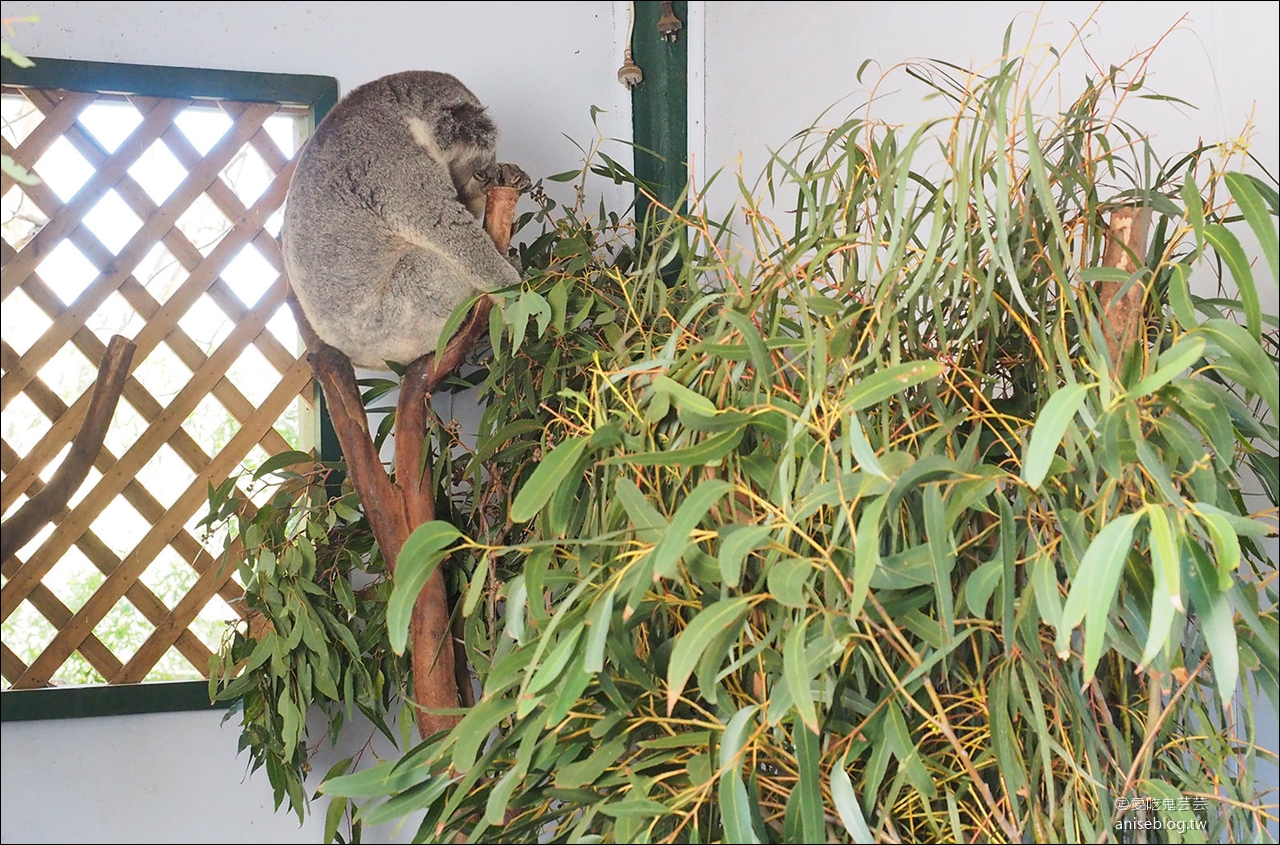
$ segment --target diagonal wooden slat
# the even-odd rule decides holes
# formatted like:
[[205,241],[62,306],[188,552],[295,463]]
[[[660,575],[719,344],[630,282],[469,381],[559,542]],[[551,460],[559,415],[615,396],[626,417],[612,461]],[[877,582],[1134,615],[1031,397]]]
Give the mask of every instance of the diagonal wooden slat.
[[300,360],[262,404],[259,414],[247,422],[219,454],[204,474],[193,482],[170,510],[165,519],[154,527],[72,619],[14,683],[15,689],[44,685],[67,657],[119,599],[132,581],[137,579],[156,553],[196,509],[206,502],[206,486],[211,479],[230,472],[259,439],[264,428],[273,424],[283,410],[311,379],[310,367],[305,360]]
[[[151,422],[164,410],[145,388],[132,377],[125,381],[122,396],[145,421]],[[193,471],[198,472],[209,463],[210,458],[199,444],[184,429],[179,428],[168,442],[175,452]],[[49,419],[60,419],[71,410],[58,397],[44,398],[41,390],[48,391],[38,379],[32,382],[24,392]],[[86,328],[73,337],[74,344],[92,363],[101,360],[106,345],[92,332]],[[33,276],[23,288],[39,304],[46,304],[46,295],[53,295],[42,285],[38,288],[32,284]],[[4,343],[1,347],[5,365],[18,356]],[[108,465],[96,467],[101,471],[109,469]],[[5,497],[16,501],[16,494]]]
[[[229,219],[235,219],[244,212],[244,205],[231,187],[221,180],[210,186],[207,195],[217,208]],[[184,168],[191,169],[200,159],[200,154],[182,132],[166,132],[160,139]],[[248,144],[260,150],[269,144],[268,150],[275,150],[275,155],[262,157],[273,173],[278,173],[289,165],[289,159],[282,154],[264,127],[251,137]],[[267,232],[261,232],[254,243],[267,261],[277,270],[283,270],[283,259],[278,243]],[[243,111],[245,104],[224,103],[224,111],[237,118]]]
[[0,674],[5,680],[16,679],[26,670],[27,666],[7,645],[0,643]]
[[[186,282],[166,300],[134,339],[136,346],[135,363],[144,360],[211,283],[216,275],[260,228],[265,218],[277,208],[283,199],[292,172],[292,168],[281,172],[246,215],[239,219],[199,267],[191,273]],[[69,412],[57,421],[41,440],[23,459],[6,480],[6,486],[18,491],[24,490],[45,464],[71,440],[87,408],[88,395],[73,404]]]
[[[152,526],[162,518],[166,509],[141,483],[134,479],[129,481],[122,492],[123,498]],[[171,544],[177,553],[200,574],[213,565],[214,559],[185,528],[175,536]],[[54,418],[67,407],[55,393],[37,379],[24,391],[33,403],[46,417]],[[139,585],[141,591],[136,595],[131,592],[128,597],[153,624],[168,613],[168,608],[143,585]],[[243,588],[232,579],[221,584],[221,597],[234,607],[239,607],[238,601],[243,598]],[[182,437],[171,438],[170,445],[177,439],[182,439],[197,450],[203,459],[189,466],[199,474],[211,461],[183,429],[178,429]],[[95,460],[94,467],[104,475],[117,461],[105,445]],[[143,392],[147,402],[140,414],[149,422],[159,415],[160,407],[150,395]],[[4,468],[6,472],[17,462],[17,456],[6,443],[4,447]],[[13,350],[0,340],[0,361],[14,357]],[[75,542],[79,546],[93,536],[90,530]],[[32,496],[44,485],[37,479],[31,488]],[[99,560],[82,547],[82,551],[102,569]],[[113,552],[109,552],[112,568],[120,562]],[[7,578],[15,568],[5,568],[4,573]],[[68,509],[59,516],[59,523],[69,513]],[[235,494],[246,496],[237,486]],[[206,664],[198,664],[202,671]]]
[[[95,671],[105,679],[109,679],[122,671],[123,665],[118,657],[95,635],[91,634],[76,648]],[[73,617],[73,612],[49,589],[41,585],[29,597],[30,604],[56,629],[62,629]],[[24,667],[15,671],[3,667],[3,677],[12,683],[27,669]]]
[[[92,633],[78,649],[94,669],[108,681],[123,669],[123,663]],[[42,584],[27,597],[37,611],[57,629],[64,627],[74,615],[68,607]],[[101,539],[91,532],[86,532],[77,542],[77,546],[91,563],[106,576],[120,565],[120,560]],[[169,609],[141,582],[136,582],[125,595],[153,626],[160,624],[170,615]],[[185,630],[175,638],[180,652],[196,667],[207,667],[210,651],[198,637]],[[21,561],[15,557],[2,563],[5,574],[20,567]],[[3,453],[3,462],[7,465],[16,459],[16,454],[5,443]],[[58,518],[63,518],[69,509],[64,508]],[[40,485],[35,485],[32,492],[39,492]],[[5,676],[13,681],[18,675]]]
[[[44,115],[43,119],[21,143],[9,153],[14,160],[28,170],[33,170],[36,163],[49,148],[78,118],[83,110],[98,99],[99,95],[87,92],[63,92],[58,92],[57,102],[52,109],[40,109]],[[5,172],[0,180],[0,195],[6,194],[16,181]],[[21,89],[12,89],[5,87],[4,92],[17,91],[21,97],[27,94]]]
[[[140,646],[116,674],[106,676],[109,683],[131,683],[143,680],[147,674],[169,649],[189,634],[189,627],[213,596],[221,594],[225,584],[231,583],[236,568],[231,565],[209,566],[202,571],[199,578],[175,605],[168,617],[156,626],[145,642]],[[227,560],[235,560],[244,550],[237,538],[228,550]],[[232,605],[243,618],[248,613],[243,606]],[[206,659],[201,672],[207,677],[210,665]]]
[[113,186],[151,142],[155,140],[181,111],[184,104],[176,101],[163,101],[148,113],[130,136],[126,139],[103,167],[95,172],[65,206],[63,214],[49,222],[4,268],[5,272],[0,287],[5,296],[23,282],[26,277],[66,236]]
[[[7,618],[29,589],[42,578],[75,539],[101,512],[176,429],[226,371],[250,339],[264,329],[267,317],[264,312],[274,313],[274,307],[283,302],[288,287],[282,276],[263,297],[269,305],[237,326],[201,369],[197,371],[151,426],[99,481],[95,487],[73,510],[67,520],[57,528],[37,553],[0,588],[0,618]],[[209,466],[219,463],[220,454]]]
[[[160,208],[127,172],[114,187],[115,193],[143,220],[150,219]],[[176,225],[161,238],[161,242],[186,270],[193,271],[205,257]],[[70,236],[85,257],[102,272],[113,254],[83,225]],[[89,163],[96,166],[107,159],[109,155],[98,142],[77,124],[69,128],[64,136]],[[204,191],[229,220],[237,219],[247,211],[230,188],[219,177]],[[298,356],[288,351],[269,331],[255,339],[255,343],[279,373],[287,369]],[[219,276],[206,293],[234,321],[241,319],[248,310]],[[188,368],[194,370],[200,365],[190,359],[193,350],[199,355],[199,347],[187,339],[180,329],[176,328],[167,341]],[[24,189],[46,216],[52,218],[62,204],[54,193],[38,185]],[[189,169],[197,165],[201,157],[178,127],[174,124],[159,139],[169,147],[185,145],[192,155],[181,163]],[[144,297],[150,301],[146,306],[134,301],[139,293],[128,286],[127,281],[120,291],[134,308],[145,318],[159,306],[147,290]],[[276,241],[263,232],[251,242],[263,253],[261,242],[266,239],[274,253],[264,251],[264,257],[279,271],[284,268]],[[220,400],[239,420],[243,415],[236,408],[252,409],[251,403],[219,395]],[[55,107],[54,101],[46,94],[32,93],[29,98],[41,109]],[[254,135],[251,141],[267,134],[264,127]],[[244,108],[228,109],[233,115],[238,116]],[[83,243],[89,239],[97,248]]]
[[[146,388],[130,376],[124,383],[122,397],[145,418],[157,416],[161,408]],[[37,275],[32,275],[22,289],[30,299],[47,314],[52,317],[62,310],[61,302]],[[182,437],[186,430],[180,430],[170,444],[195,472],[208,463],[209,457],[190,436]],[[97,366],[107,346],[89,328],[81,328],[72,338],[72,343],[85,357],[91,365]],[[6,478],[3,493],[0,497],[0,507],[6,510],[26,491],[25,487],[20,489]],[[35,402],[50,420],[60,421],[75,412],[75,408],[66,406],[56,399],[63,408],[56,413],[45,409],[39,401]],[[5,343],[3,348],[3,364],[6,369],[20,357]],[[33,386],[42,384],[39,378],[32,381],[24,391],[33,401],[35,396]],[[42,465],[36,472],[44,470]]]
[[[247,110],[244,122],[236,125],[220,140],[198,166],[192,170],[152,217],[148,218],[116,256],[109,268],[90,284],[68,309],[23,356],[20,365],[0,379],[0,407],[4,406],[70,337],[74,332],[118,287],[164,232],[168,231],[189,205],[218,175],[226,163],[274,110],[275,106],[265,105],[260,108]],[[73,203],[68,203],[61,214],[47,225],[10,263],[10,268],[21,263],[26,271],[14,271],[11,278],[6,267],[5,284],[19,285],[35,266],[25,258],[39,240],[50,249],[74,227],[69,224],[62,226],[57,241],[49,242],[44,234],[61,221],[72,216],[68,212]],[[130,138],[134,138],[150,122],[149,117]],[[115,161],[126,145],[122,145],[111,161]],[[116,174],[110,185],[119,180]],[[80,217],[88,209],[78,212]],[[140,348],[136,356],[143,355]]]
[[[68,238],[86,259],[101,271],[112,259],[112,253],[88,227],[80,226]],[[160,305],[142,283],[131,274],[122,283],[119,293],[142,318],[148,321],[160,310]],[[165,342],[189,370],[196,371],[206,361],[206,355],[176,324],[165,338]],[[212,394],[239,421],[253,412],[254,406],[231,381],[224,380],[216,384]],[[31,186],[26,192],[49,217],[57,213],[59,202],[55,194],[41,186]],[[50,299],[41,291],[40,306],[51,320],[57,320],[66,310],[57,296]],[[262,444],[269,453],[286,450],[291,447],[272,430]],[[175,226],[169,234],[177,236],[198,257],[189,265],[192,270],[205,259]],[[278,351],[289,363],[276,365],[280,371],[297,359],[297,355],[291,355],[276,341],[271,352]],[[33,300],[37,299],[33,284],[39,277],[34,272],[21,287]],[[243,319],[247,311],[241,306],[236,319]],[[274,337],[265,331],[255,340],[260,341],[263,336]],[[147,198],[152,213],[157,207]],[[97,360],[86,352],[92,363]],[[134,183],[137,192],[143,190]]]

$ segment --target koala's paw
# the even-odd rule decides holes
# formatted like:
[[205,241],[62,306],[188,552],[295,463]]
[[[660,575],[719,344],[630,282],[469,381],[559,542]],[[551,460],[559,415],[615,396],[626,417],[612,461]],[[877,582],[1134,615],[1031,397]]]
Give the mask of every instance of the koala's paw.
[[516,165],[508,163],[496,163],[475,172],[476,179],[482,183],[486,190],[493,187],[510,187],[522,192],[528,191],[532,186],[532,181],[526,172]]

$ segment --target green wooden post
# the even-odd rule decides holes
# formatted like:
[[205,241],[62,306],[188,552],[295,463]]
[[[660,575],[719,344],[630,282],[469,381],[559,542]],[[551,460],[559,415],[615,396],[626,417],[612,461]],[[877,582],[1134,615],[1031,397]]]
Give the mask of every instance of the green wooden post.
[[[656,201],[666,208],[675,208],[681,197],[687,178],[688,120],[688,29],[678,30],[673,41],[666,41],[657,29],[662,13],[662,3],[655,0],[636,1],[632,45],[634,60],[643,72],[643,80],[632,92],[633,137],[635,144],[635,173],[640,179],[657,186]],[[647,196],[637,194],[636,220],[644,222],[653,204]],[[682,23],[687,21],[687,2],[678,0],[672,4],[675,15]]]

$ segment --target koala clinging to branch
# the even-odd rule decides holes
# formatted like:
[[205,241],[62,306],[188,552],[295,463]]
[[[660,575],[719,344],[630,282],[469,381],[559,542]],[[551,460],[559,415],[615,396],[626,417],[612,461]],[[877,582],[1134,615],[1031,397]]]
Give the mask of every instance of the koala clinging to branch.
[[386,361],[407,364],[436,348],[445,320],[457,306],[474,295],[516,283],[520,275],[497,250],[480,223],[488,184],[500,180],[527,188],[528,177],[516,167],[494,163],[497,128],[475,96],[452,75],[437,72],[411,71],[387,76],[355,88],[336,105],[301,151],[288,193],[282,237],[285,266],[302,309],[320,339],[346,354],[357,365],[383,369]]

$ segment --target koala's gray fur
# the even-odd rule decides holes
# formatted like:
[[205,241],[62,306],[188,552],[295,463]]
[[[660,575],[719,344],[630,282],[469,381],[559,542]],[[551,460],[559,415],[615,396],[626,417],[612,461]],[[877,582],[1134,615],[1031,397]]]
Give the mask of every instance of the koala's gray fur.
[[516,283],[520,275],[496,249],[479,221],[485,206],[485,185],[476,175],[494,168],[497,128],[475,96],[452,75],[437,72],[411,71],[390,75],[355,88],[336,105],[301,151],[288,193],[282,236],[285,267],[303,310],[320,339],[345,353],[357,365],[384,369],[384,361],[406,364],[435,349],[445,320],[458,304],[478,293]]

